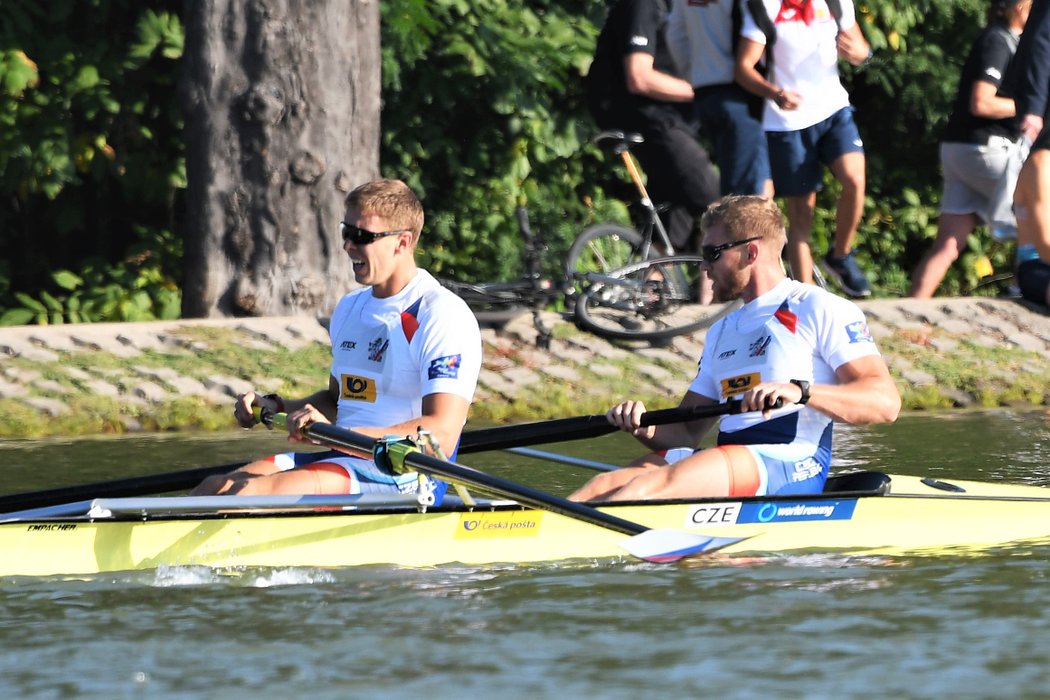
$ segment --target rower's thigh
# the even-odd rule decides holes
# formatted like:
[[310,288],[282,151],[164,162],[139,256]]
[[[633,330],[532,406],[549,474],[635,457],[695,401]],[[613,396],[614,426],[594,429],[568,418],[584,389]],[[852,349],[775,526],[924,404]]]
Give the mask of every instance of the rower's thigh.
[[338,465],[320,462],[308,466],[272,474],[268,476],[250,479],[239,493],[241,495],[305,494],[347,494],[353,491],[353,481],[345,468]]
[[666,489],[668,493],[680,498],[754,496],[762,485],[760,468],[749,448],[738,445],[725,445],[704,450],[676,462],[665,469]]

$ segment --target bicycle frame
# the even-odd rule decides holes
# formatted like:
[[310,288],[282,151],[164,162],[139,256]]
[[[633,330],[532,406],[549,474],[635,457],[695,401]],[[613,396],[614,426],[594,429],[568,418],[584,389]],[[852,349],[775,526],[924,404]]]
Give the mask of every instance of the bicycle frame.
[[641,259],[652,257],[650,254],[655,232],[659,245],[663,247],[659,254],[668,256],[675,255],[677,251],[674,248],[657,209],[648,192],[635,157],[631,152],[631,143],[638,144],[643,142],[639,134],[628,134],[618,131],[602,131],[592,141],[601,146],[603,142],[614,141],[612,149],[621,159],[640,196],[639,203],[645,211],[646,219],[641,228],[643,240],[639,250]]

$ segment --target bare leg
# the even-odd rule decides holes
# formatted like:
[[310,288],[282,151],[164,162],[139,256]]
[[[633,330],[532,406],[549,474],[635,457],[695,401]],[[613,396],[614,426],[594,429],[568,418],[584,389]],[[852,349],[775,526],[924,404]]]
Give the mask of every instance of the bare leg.
[[190,491],[190,496],[221,495],[231,495],[239,493],[244,487],[245,483],[253,479],[273,474],[278,471],[276,466],[273,462],[266,460],[259,460],[227,474],[215,475],[206,478],[196,487]]
[[[1045,259],[1050,253],[1050,150],[1041,149],[1032,152],[1019,174],[1015,191],[1014,204],[1017,222],[1018,245],[1035,245],[1041,257]],[[1050,287],[1046,293],[1046,303],[1050,306]]]
[[664,467],[651,469],[637,476],[617,491],[607,495],[608,500],[651,500],[669,498],[723,497],[729,495],[733,489],[734,481],[758,471],[750,452],[741,448],[730,453],[719,449],[708,449]]
[[[298,468],[246,481],[238,494],[243,495],[315,494],[346,494],[348,489],[349,478],[341,468],[333,469],[329,471],[313,468]],[[324,463],[313,463],[310,467],[315,467]]]
[[844,154],[830,164],[830,170],[843,187],[836,208],[836,229],[834,243],[834,255],[838,258],[849,253],[852,247],[863,211],[866,185],[865,166],[865,158],[863,153],[854,152]]
[[788,243],[787,247],[788,259],[794,279],[809,284],[813,284],[813,261],[810,243],[810,238],[816,199],[816,192],[800,197],[786,197],[788,228]]
[[968,236],[980,222],[976,214],[956,214],[942,213],[938,223],[938,232],[936,240],[920,261],[913,274],[910,296],[918,298],[931,298],[950,267],[965,249]]
[[614,471],[601,473],[590,480],[579,489],[568,496],[569,501],[583,501],[606,500],[613,494],[617,492],[626,484],[646,472],[651,471],[654,467],[626,467]]

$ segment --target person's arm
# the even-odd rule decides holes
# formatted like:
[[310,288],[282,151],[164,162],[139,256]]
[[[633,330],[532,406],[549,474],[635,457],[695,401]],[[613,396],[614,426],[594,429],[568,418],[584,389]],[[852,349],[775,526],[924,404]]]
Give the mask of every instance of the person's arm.
[[[890,422],[895,421],[901,408],[900,394],[882,358],[877,355],[867,355],[842,364],[835,371],[837,384],[810,384],[807,406],[822,412],[837,421],[857,425]],[[743,394],[743,411],[760,410],[780,399],[788,403],[798,403],[802,398],[802,388],[792,383],[763,383]]]
[[1044,127],[1044,120],[1041,116],[1033,114],[1025,114],[1020,121],[1020,130],[1030,142],[1035,140]]
[[801,102],[801,96],[793,91],[783,89],[767,80],[761,74],[756,67],[765,50],[765,45],[745,37],[741,37],[735,61],[734,72],[734,78],[745,90],[771,101],[783,110],[790,110],[797,109]]
[[315,410],[328,423],[335,419],[337,405],[338,387],[334,378],[330,377],[330,382],[328,390],[322,390],[302,399],[285,399],[276,395],[267,394],[263,395],[252,390],[238,396],[235,405],[235,418],[242,427],[250,428],[256,424],[256,419],[253,412],[253,406],[258,406],[274,412],[285,412],[290,416],[294,413],[302,411],[309,406]]
[[856,21],[847,28],[839,32],[836,40],[839,57],[855,66],[861,65],[869,60],[872,54],[871,48]]
[[470,402],[462,396],[448,393],[437,393],[424,396],[422,400],[422,415],[400,423],[382,427],[354,427],[354,431],[377,438],[392,435],[415,437],[419,428],[429,431],[438,442],[446,456],[451,456],[459,441],[461,432],[467,418]]
[[1020,82],[1014,93],[1022,116],[1020,123],[1022,132],[1032,141],[1036,138],[1044,126],[1044,117],[1048,107],[1048,93],[1050,93],[1050,2],[1036,2],[1025,26],[1021,41],[1027,50],[1022,52],[1019,47],[1018,56],[1024,56],[1025,62],[1021,67]]
[[338,405],[339,385],[335,377],[330,376],[329,386],[327,390],[317,392],[308,397],[301,399],[284,401],[284,410],[287,415],[287,425],[290,442],[312,442],[307,438],[303,437],[300,432],[305,425],[318,422],[331,423],[336,421]]
[[673,102],[687,102],[693,100],[693,89],[689,82],[654,69],[654,56],[643,52],[631,52],[624,59],[624,65],[626,80],[626,85],[628,92],[658,100]]
[[[686,446],[695,447],[717,421],[717,417],[703,418],[688,422],[666,424],[657,426],[641,426],[641,417],[647,410],[641,401],[625,401],[611,408],[606,415],[610,423],[622,430],[629,432],[643,444],[654,451]],[[717,401],[689,390],[680,402],[679,407],[690,407],[700,405],[713,405]]]
[[970,111],[975,116],[990,119],[1001,119],[1015,116],[1015,104],[1013,98],[997,95],[998,86],[984,80],[976,80],[973,85],[970,98]]

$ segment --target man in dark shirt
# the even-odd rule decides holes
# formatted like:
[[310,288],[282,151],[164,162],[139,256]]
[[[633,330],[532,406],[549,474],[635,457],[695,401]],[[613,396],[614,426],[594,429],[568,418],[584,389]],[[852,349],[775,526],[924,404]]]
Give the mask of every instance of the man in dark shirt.
[[678,250],[694,248],[694,220],[719,196],[717,175],[706,152],[697,140],[695,128],[685,118],[683,110],[691,104],[693,97],[692,85],[680,78],[664,37],[668,6],[666,0],[619,0],[610,10],[598,40],[595,54],[586,82],[589,108],[599,128],[641,133],[646,142],[633,149],[648,177],[647,187],[654,203],[671,205],[664,219],[672,243]]
[[950,267],[966,247],[968,237],[981,222],[990,223],[992,210],[1000,208],[996,202],[1000,192],[1000,183],[1010,170],[1010,158],[1020,158],[1014,99],[999,93],[1018,46],[1018,40],[1026,25],[1031,5],[1030,0],[992,0],[990,22],[976,40],[963,67],[951,115],[942,139],[940,154],[943,173],[943,187],[937,238],[913,272],[910,297],[931,298]]

